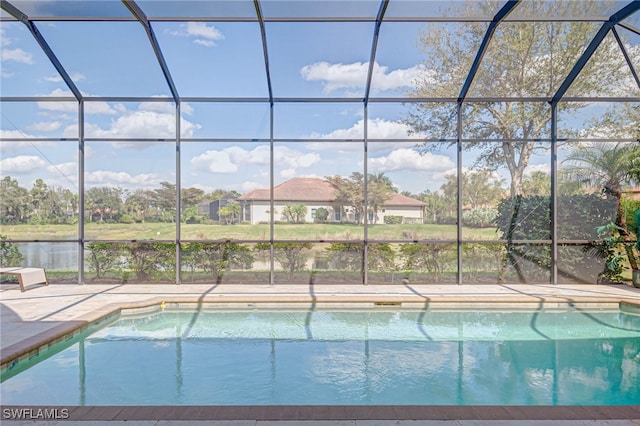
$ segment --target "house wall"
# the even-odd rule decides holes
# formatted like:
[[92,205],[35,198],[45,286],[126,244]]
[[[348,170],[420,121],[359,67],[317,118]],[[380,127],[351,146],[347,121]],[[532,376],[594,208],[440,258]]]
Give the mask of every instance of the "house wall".
[[[410,220],[413,219],[421,222],[423,216],[422,207],[414,207],[386,206],[383,212],[379,210],[377,223],[384,223],[384,217],[388,215],[391,216],[401,216]],[[251,201],[250,206],[251,224],[268,223],[270,219],[269,211],[270,205],[268,201]],[[312,209],[324,208],[329,211],[329,216],[326,222],[334,222],[335,216],[334,207],[325,203],[315,203],[309,202],[304,204],[307,208],[307,213],[305,217],[305,223],[314,223],[314,221]],[[284,207],[293,203],[274,202],[275,216],[275,221],[285,221],[283,214]],[[356,218],[348,211],[344,214],[343,221],[352,221]]]
[[378,223],[384,223],[384,216],[400,216],[411,219],[421,220],[423,216],[423,212],[421,207],[395,206],[384,206],[384,212],[380,211],[378,213]]
[[[252,201],[250,205],[251,224],[264,223],[268,223],[270,219],[270,203],[267,201]],[[324,203],[318,203],[308,202],[303,204],[307,207],[307,213],[305,217],[305,223],[313,223],[314,221],[312,209],[324,208],[328,210],[329,216],[326,222],[333,222],[335,216],[333,207]],[[274,217],[275,221],[285,221],[283,213],[284,207],[295,203],[288,202],[284,203],[280,202],[274,202],[274,208],[275,212]]]
[[248,207],[250,211],[250,224],[257,224],[261,222],[268,222],[270,217],[269,215],[270,203],[267,201],[251,201]]

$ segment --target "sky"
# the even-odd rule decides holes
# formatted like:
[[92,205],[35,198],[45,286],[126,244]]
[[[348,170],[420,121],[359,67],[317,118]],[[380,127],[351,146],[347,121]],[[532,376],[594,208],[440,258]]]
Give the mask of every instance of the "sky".
[[[35,24],[84,97],[145,97],[144,102],[89,100],[85,104],[85,183],[87,187],[109,185],[132,190],[157,188],[161,182],[176,182],[176,142],[164,140],[175,138],[176,106],[171,102],[151,100],[172,96],[142,25],[136,22],[62,22],[42,21]],[[275,98],[354,98],[354,102],[277,102],[274,107],[274,181],[276,185],[296,176],[319,177],[363,172],[365,158],[362,142],[343,142],[347,139],[364,139],[364,92],[374,32],[373,22],[267,22],[265,27],[273,92]],[[242,193],[270,185],[270,113],[268,102],[238,102],[210,103],[193,100],[181,103],[180,118],[181,141],[179,166],[182,188],[197,187],[208,192],[218,188]],[[180,97],[268,98],[268,90],[260,29],[256,22],[151,22]],[[0,147],[0,174],[16,179],[27,188],[39,177],[49,184],[78,190],[78,103],[42,100],[25,102],[2,102],[1,137],[38,140],[2,140]],[[368,109],[368,139],[393,139],[368,143],[368,172],[387,174],[400,191],[415,193],[437,189],[456,168],[455,149],[443,143],[422,154],[416,149],[421,134],[410,134],[406,123],[408,107],[398,102],[370,103]],[[3,21],[0,26],[1,64],[0,94],[4,96],[55,98],[73,96],[23,23]],[[418,41],[425,24],[412,22],[384,22],[381,26],[373,74],[371,97],[405,97],[416,78],[427,75]],[[444,4],[425,1],[398,3],[391,2],[387,16],[403,13],[402,6],[432,11]],[[343,3],[364,16],[376,16],[378,2]],[[301,2],[282,2],[290,7],[277,11],[278,3],[266,3],[264,13],[295,13]],[[549,170],[549,155],[534,156],[529,170]],[[141,8],[151,16],[171,4],[140,1]],[[119,2],[101,2],[115,16],[128,16],[128,10]],[[473,151],[464,153],[463,168],[471,168],[478,154]],[[578,119],[584,123],[602,111],[598,108]],[[629,44],[640,46],[640,38],[630,33]],[[574,118],[560,117],[560,121],[579,127]],[[311,8],[312,13],[328,13],[318,1],[319,12]],[[214,4],[193,2],[189,7]]]

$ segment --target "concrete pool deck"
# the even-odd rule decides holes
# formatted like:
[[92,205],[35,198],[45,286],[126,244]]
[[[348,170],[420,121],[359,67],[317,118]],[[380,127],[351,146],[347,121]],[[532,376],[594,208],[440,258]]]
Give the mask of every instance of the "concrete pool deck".
[[[17,284],[0,284],[0,343],[1,361],[3,368],[15,360],[26,358],[87,324],[124,308],[137,308],[166,303],[189,303],[225,307],[281,306],[286,305],[309,309],[320,305],[373,307],[378,306],[426,307],[441,306],[480,308],[489,306],[537,308],[571,304],[579,307],[585,304],[596,307],[613,306],[622,302],[640,307],[640,289],[622,285],[533,285],[529,284],[507,285],[408,285],[240,285],[236,284],[206,285],[95,285],[79,285],[63,284],[33,287],[22,293]],[[199,407],[146,407],[77,407],[69,420],[203,420],[214,418],[223,421],[247,420],[264,421],[288,420],[307,421],[312,419],[337,420],[431,419],[444,420],[581,420],[640,419],[640,407],[547,407],[543,410],[538,407],[382,407],[355,407],[349,411],[342,407]]]

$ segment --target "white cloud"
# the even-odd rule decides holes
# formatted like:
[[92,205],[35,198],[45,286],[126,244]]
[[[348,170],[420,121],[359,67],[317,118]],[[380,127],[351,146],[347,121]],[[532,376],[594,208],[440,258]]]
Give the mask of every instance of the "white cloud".
[[[398,121],[390,121],[379,118],[369,120],[368,131],[368,139],[405,139],[410,138],[409,133],[410,127],[403,123]],[[360,119],[352,127],[344,129],[338,129],[326,134],[313,133],[302,138],[323,139],[341,139],[362,140],[364,136],[364,120]],[[344,152],[362,150],[362,145],[357,143],[351,143],[324,141],[322,142],[311,142],[306,145],[308,149],[317,150],[328,150]],[[397,143],[388,141],[386,142],[377,142],[370,144],[371,151],[380,150],[396,147],[399,144],[406,145],[406,142]],[[419,137],[421,136],[413,134],[411,138]]]
[[85,146],[84,151],[84,155],[85,159],[90,158],[95,154],[95,153],[94,149],[90,146]]
[[[323,83],[323,93],[328,94],[338,89],[353,90],[363,90],[366,82],[369,64],[361,62],[356,62],[349,64],[333,64],[326,62],[318,62],[313,64],[305,66],[301,69],[301,74],[302,78],[308,81],[319,81]],[[376,62],[374,64],[372,84],[374,91],[381,91],[401,88],[402,87],[410,87],[415,79],[425,76],[426,71],[424,66],[420,65],[404,69],[400,69],[389,71],[389,67],[380,65]]]
[[[19,130],[8,130],[0,129],[0,138],[4,139],[5,138],[10,139],[15,138],[26,139],[31,138],[35,138],[35,136],[25,133]],[[11,144],[11,143],[28,145],[28,142],[4,142],[3,140],[2,145],[3,151],[5,148],[5,144]]]
[[8,46],[14,41],[5,35],[5,30],[4,28],[0,28],[0,46]]
[[280,171],[279,176],[286,179],[290,179],[296,176],[297,175],[296,171],[297,170],[292,168],[288,168]]
[[20,156],[5,158],[0,161],[0,170],[2,174],[26,174],[38,169],[40,169],[47,166],[47,163],[41,157],[35,156],[22,155]]
[[89,115],[113,115],[117,114],[117,108],[118,104],[115,105],[115,107],[111,107],[107,102],[97,101],[99,102],[93,102],[89,101],[84,103],[85,109],[85,113]]
[[68,183],[67,179],[77,183],[78,177],[78,164],[75,162],[68,162],[54,165],[47,166],[47,171],[53,176],[58,176],[62,179]]
[[212,40],[220,40],[224,39],[224,35],[216,28],[212,25],[208,25],[203,22],[188,22],[186,25],[186,30],[187,34]]
[[248,182],[243,182],[240,186],[241,189],[243,193],[245,193],[255,189],[264,188],[265,186],[264,182],[260,182],[246,181]]
[[323,82],[323,92],[327,94],[339,89],[363,89],[366,82],[368,63],[357,62],[350,64],[331,64],[327,62],[320,62],[305,66],[300,71],[303,79],[310,81],[318,81]]
[[[118,106],[118,110],[123,113],[114,120],[112,120],[108,128],[104,128],[92,123],[85,123],[85,136],[89,138],[119,138],[123,139],[132,138],[161,138],[172,139],[176,137],[175,120],[175,112],[169,113],[141,109],[135,110],[128,110]],[[181,128],[182,136],[188,138],[193,136],[194,131],[202,126],[181,118]],[[77,137],[77,125],[75,124],[65,128],[64,135],[68,137]],[[144,148],[149,144],[131,144],[119,143],[120,146]],[[155,109],[161,109],[166,107],[160,107],[154,103],[145,103],[140,105],[141,107],[146,105],[153,104]]]
[[169,114],[173,114],[175,117],[176,107],[173,102],[141,102],[138,106],[138,110],[150,111],[155,112]]
[[4,78],[10,78],[15,76],[15,74],[14,72],[10,72],[3,70],[0,73],[1,77]]
[[194,110],[192,106],[189,104],[185,102],[181,102],[181,105],[180,110],[182,114],[190,115],[193,114]]
[[[62,77],[59,75],[53,75],[55,76],[44,77],[44,80],[51,82],[57,83],[63,81]],[[74,81],[80,81],[85,79],[86,78],[84,74],[80,73],[75,73],[69,76]]]
[[[170,114],[175,115],[176,109],[176,105],[171,101],[162,101],[160,102],[141,102],[138,106],[138,110],[152,111],[162,113]],[[182,102],[180,107],[180,111],[182,114],[191,115],[194,111],[192,106],[186,102]],[[123,112],[127,111],[125,109]]]
[[238,171],[238,165],[233,162],[228,149],[220,151],[207,151],[191,159],[191,166],[197,170],[204,170],[213,173],[234,173]]
[[180,25],[180,30],[171,32],[172,35],[177,36],[193,37],[193,43],[208,47],[216,46],[216,41],[224,40],[224,34],[215,27],[204,22],[190,22]]
[[49,171],[55,171],[60,172],[67,176],[71,176],[76,177],[78,170],[78,162],[68,162],[66,163],[62,163],[51,166],[48,167]]
[[385,156],[370,158],[369,163],[369,169],[372,173],[396,171],[398,170],[405,171],[418,171],[443,172],[456,166],[448,156],[434,154],[429,152],[422,154],[412,149],[402,148],[393,151]]
[[6,49],[2,49],[1,56],[2,61],[11,61],[28,64],[33,64],[33,58],[31,54],[19,48],[13,49],[8,49],[4,48]]
[[63,124],[58,121],[54,121],[50,122],[42,122],[34,123],[26,127],[29,130],[44,132],[52,132],[58,130],[62,125]]
[[[268,165],[270,153],[269,146],[265,145],[261,145],[250,151],[237,146],[228,147],[218,151],[212,150],[207,151],[191,159],[191,166],[196,170],[203,170],[212,173],[234,173],[239,171],[242,166],[250,164],[257,165]],[[285,146],[278,146],[274,148],[274,162],[284,170],[295,170],[299,168],[308,168],[320,161],[320,156],[315,153],[304,153]]]
[[[78,104],[76,101],[62,102],[38,101],[37,104],[40,109],[48,111],[72,113],[77,115],[78,109]],[[107,102],[99,101],[95,102],[87,101],[85,104],[85,114],[108,115],[113,115],[117,114],[116,108],[110,106]],[[73,98],[74,96],[71,91],[58,88],[43,96],[56,97],[68,97]],[[85,92],[83,95],[87,95]]]
[[129,173],[103,170],[98,170],[86,174],[85,181],[88,186],[117,186],[125,188],[157,188],[161,181],[161,179],[155,174],[148,174],[130,175]]
[[[0,154],[14,153],[18,152],[23,149],[31,146],[30,142],[9,142],[3,140],[0,145],[1,149]],[[12,137],[7,135],[7,131],[0,131],[0,138],[7,137]],[[14,131],[9,131],[12,132]]]
[[196,39],[192,42],[206,47],[212,47],[216,45],[215,41],[209,40],[200,39]]
[[388,72],[388,67],[375,64],[373,73],[372,84],[373,91],[379,91],[390,90],[405,87],[413,87],[416,80],[420,78],[424,78],[429,75],[431,71],[427,70],[422,64],[405,69],[399,69]]
[[320,156],[316,153],[303,153],[285,146],[276,146],[274,149],[274,163],[283,168],[307,168],[312,166],[320,161]]

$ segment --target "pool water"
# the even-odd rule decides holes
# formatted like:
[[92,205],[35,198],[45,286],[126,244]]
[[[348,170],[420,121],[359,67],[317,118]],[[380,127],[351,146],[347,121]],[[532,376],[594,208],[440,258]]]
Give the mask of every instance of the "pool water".
[[568,310],[523,312],[410,310],[341,311],[321,310],[276,311],[260,310],[219,311],[168,309],[143,316],[121,316],[118,320],[90,334],[75,337],[36,359],[3,372],[1,395],[3,405],[422,405],[640,405],[640,316],[616,311],[596,311]]

